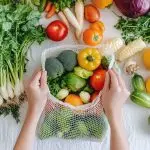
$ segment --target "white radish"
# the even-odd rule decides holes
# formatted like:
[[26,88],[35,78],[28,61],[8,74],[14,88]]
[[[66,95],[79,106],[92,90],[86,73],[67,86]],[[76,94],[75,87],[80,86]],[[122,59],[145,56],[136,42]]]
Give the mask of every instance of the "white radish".
[[0,107],[3,103],[3,99],[1,95],[0,96]]
[[18,80],[17,78],[14,89],[14,93],[16,97],[19,97],[21,93],[20,84],[19,78]]
[[24,93],[24,87],[23,82],[24,81],[20,80],[20,89],[21,93]]
[[65,8],[63,11],[63,12],[65,15],[67,19],[73,27],[74,27],[79,30],[80,30],[80,26],[76,18],[72,12],[69,8]]
[[66,17],[62,11],[58,12],[58,15],[61,20],[65,23],[68,28],[70,28],[69,23]]
[[0,95],[1,95],[3,99],[8,100],[9,98],[6,86],[6,84],[4,84],[4,85],[0,87]]
[[15,95],[14,94],[13,87],[9,81],[7,81],[7,85],[6,86],[9,98],[13,99]]
[[76,38],[79,40],[81,36],[84,22],[84,5],[82,0],[78,0],[75,4],[75,11],[77,20],[80,26],[80,30],[78,29],[76,29],[75,34],[76,34]]

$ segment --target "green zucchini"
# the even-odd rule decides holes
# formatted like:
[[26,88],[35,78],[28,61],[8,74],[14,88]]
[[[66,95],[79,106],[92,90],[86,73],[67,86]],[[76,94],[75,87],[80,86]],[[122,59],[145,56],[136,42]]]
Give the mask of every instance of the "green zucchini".
[[135,74],[132,79],[132,85],[134,89],[134,90],[141,91],[145,91],[146,90],[145,85],[145,83],[143,77],[141,75]]
[[150,94],[145,93],[147,92],[141,91],[133,91],[131,95],[130,96],[131,100],[138,105],[139,105],[143,107],[150,108]]

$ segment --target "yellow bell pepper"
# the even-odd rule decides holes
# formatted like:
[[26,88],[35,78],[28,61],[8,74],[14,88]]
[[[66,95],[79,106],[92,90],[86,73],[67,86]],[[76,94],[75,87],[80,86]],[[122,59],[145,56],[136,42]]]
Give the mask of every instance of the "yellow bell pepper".
[[99,49],[93,48],[88,48],[81,50],[78,54],[78,62],[81,67],[87,70],[91,71],[97,69],[101,63],[101,59],[102,57],[99,51],[97,50]]

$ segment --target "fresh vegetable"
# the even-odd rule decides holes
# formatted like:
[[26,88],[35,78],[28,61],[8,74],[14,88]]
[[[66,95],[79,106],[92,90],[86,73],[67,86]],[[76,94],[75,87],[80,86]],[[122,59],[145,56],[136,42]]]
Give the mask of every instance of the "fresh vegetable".
[[92,1],[95,5],[97,7],[101,9],[102,9],[112,4],[113,2],[113,0],[92,0]]
[[57,14],[61,20],[65,23],[69,30],[70,26],[69,23],[66,17],[62,11],[58,12]]
[[86,81],[73,73],[69,73],[64,76],[64,81],[65,81],[67,86],[72,92],[76,92],[81,90],[86,84]]
[[47,20],[48,19],[52,17],[55,13],[56,9],[54,5],[52,5],[48,13],[46,15]]
[[48,58],[47,60],[46,58],[45,67],[45,68],[49,77],[49,78],[54,79],[60,76],[64,73],[64,68],[62,64],[58,59],[54,58]]
[[38,7],[40,12],[42,12],[44,9],[47,2],[47,0],[41,0],[40,3],[39,7]]
[[90,102],[94,102],[92,101],[96,100],[96,98],[99,94],[100,93],[96,91],[91,95],[90,100]]
[[93,29],[97,30],[101,32],[104,32],[105,30],[105,26],[103,22],[99,21],[92,23],[90,26],[91,29]]
[[92,23],[98,21],[100,17],[100,13],[98,9],[93,5],[91,4],[89,4],[85,6],[84,10],[85,14],[85,18],[88,22]]
[[61,21],[60,20],[56,20],[52,22],[51,22],[46,29],[47,36],[52,40],[55,41],[60,41],[64,39],[65,39],[68,34],[68,29],[66,25]]
[[136,61],[134,61],[130,60],[126,62],[124,68],[125,73],[129,75],[131,75],[135,73],[139,68],[139,66]]
[[97,91],[101,91],[103,89],[105,80],[106,72],[107,71],[99,69],[95,71],[94,72],[93,76],[90,77],[90,84],[93,88],[93,89]]
[[82,90],[91,94],[92,94],[94,90],[91,88],[89,84],[87,84],[85,88]]
[[50,10],[52,6],[52,3],[51,2],[47,2],[46,6],[44,11],[48,13]]
[[81,91],[79,95],[82,101],[82,102],[86,104],[87,103],[89,103],[90,99],[90,94],[88,92],[82,91]]
[[57,94],[57,96],[56,96],[59,100],[63,100],[64,99],[69,95],[69,91],[66,89],[61,89]]
[[80,97],[74,94],[71,94],[67,96],[65,100],[65,102],[70,104],[74,106],[78,106],[83,105],[83,103]]
[[80,26],[80,30],[78,29],[76,29],[75,34],[76,34],[76,38],[79,40],[81,36],[84,22],[84,5],[82,0],[77,0],[75,3],[75,12],[77,20]]
[[146,48],[143,53],[143,58],[144,66],[147,68],[145,69],[149,69],[150,71],[150,48]]
[[134,90],[141,91],[145,91],[145,82],[142,76],[138,74],[135,74],[132,79],[132,88],[133,86]]
[[77,53],[71,50],[66,50],[62,52],[58,55],[57,59],[58,57],[58,59],[63,65],[66,71],[72,71],[73,69],[77,64]]
[[105,55],[112,55],[122,48],[124,45],[124,40],[123,42],[122,38],[111,38],[113,39],[106,40],[102,46],[101,51],[102,54]]
[[122,13],[126,16],[133,18],[141,16],[147,13],[150,9],[150,2],[147,0],[120,0],[122,1],[118,0],[114,0],[114,1],[116,5]]
[[94,74],[93,73],[92,71],[89,71],[80,67],[75,67],[74,69],[74,73],[78,76],[82,78],[87,79]]
[[72,12],[69,8],[65,8],[63,11],[66,17],[70,23],[71,25],[72,23],[72,26],[78,30],[82,30],[79,28],[81,28],[76,18]]
[[138,39],[130,43],[119,51],[117,54],[117,58],[119,61],[123,61],[128,58],[143,50],[146,46],[145,42],[140,38],[141,39]]
[[111,56],[103,56],[101,62],[101,64],[102,68],[107,70],[112,68],[115,62],[115,56],[113,55],[109,55]]
[[145,92],[141,91],[136,91],[132,92],[132,93],[130,97],[132,101],[138,105],[143,107],[150,108],[150,95]]
[[61,87],[62,79],[62,77],[58,77],[54,79],[51,79],[49,76],[47,80],[47,81],[49,89],[51,94],[56,97],[59,91],[63,88],[65,87]]
[[78,53],[78,62],[81,67],[85,69],[90,71],[94,70],[98,68],[101,62],[101,57],[102,57],[99,51],[97,50],[99,49],[93,48],[86,48],[82,50]]
[[91,46],[95,46],[101,43],[103,36],[101,32],[97,30],[93,29],[89,29],[91,28],[87,29],[86,29],[83,34],[83,40],[85,43],[86,44]]
[[51,0],[54,4],[56,8],[56,10],[57,12],[62,11],[71,25],[75,28],[79,30],[80,30],[80,26],[78,21],[77,20],[77,19],[70,9],[70,8],[76,4],[74,2],[76,1],[68,0],[56,0],[58,1],[54,0]]
[[150,115],[148,118],[148,123],[150,126]]
[[108,126],[105,115],[103,114],[99,116],[95,115],[74,115],[70,109],[66,109],[62,108],[64,109],[56,109],[50,113],[47,113],[44,120],[43,124],[41,126],[40,130],[39,135],[38,135],[40,139],[44,139],[49,138],[55,136],[61,138],[59,137],[66,139],[72,139],[84,137],[93,137],[100,139],[104,136],[107,130]]
[[[19,116],[17,110],[18,112],[19,108],[18,103],[19,105],[21,101],[20,99],[20,95],[24,92],[23,81],[23,74],[25,70],[26,58],[26,54],[30,46],[36,41],[40,43],[45,39],[45,35],[42,26],[37,26],[38,22],[39,24],[40,14],[38,10],[33,10],[30,6],[26,5],[16,4],[18,5],[13,5],[9,4],[4,6],[0,5],[0,14],[1,18],[0,25],[0,36],[1,34],[0,43],[0,51],[1,49],[0,58],[0,96],[4,99],[1,112],[7,112],[6,114],[12,113],[16,120],[17,122]],[[13,100],[10,99],[13,98]],[[5,107],[7,106],[8,108]]]
[[146,90],[149,94],[150,92],[150,79],[149,77],[146,81]]
[[120,17],[120,19],[119,19],[117,24],[115,25],[116,29],[120,30],[121,32],[122,38],[125,40],[126,44],[139,38],[142,37],[142,39],[146,42],[150,43],[150,32],[149,27],[150,21],[149,17],[150,19],[150,13],[148,14],[143,16],[136,19],[132,19]]

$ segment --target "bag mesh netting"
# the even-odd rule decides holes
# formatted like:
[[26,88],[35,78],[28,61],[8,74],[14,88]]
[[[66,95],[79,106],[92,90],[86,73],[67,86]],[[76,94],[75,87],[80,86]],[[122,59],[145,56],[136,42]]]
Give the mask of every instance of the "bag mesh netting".
[[[108,127],[108,123],[106,118],[103,112],[103,109],[101,104],[100,95],[91,103],[80,106],[75,107],[69,104],[68,104],[56,99],[54,96],[49,93],[49,99],[47,103],[44,111],[41,117],[38,130],[38,137],[41,139],[53,138],[53,137],[57,138],[70,139],[82,139],[80,138],[87,140],[97,140],[102,141],[105,136],[107,132]],[[62,51],[67,49],[72,50],[78,52],[78,49],[82,49],[86,47],[84,46],[76,46],[78,45],[72,46],[67,45],[65,46],[57,47],[48,49],[43,52],[42,57],[42,67],[44,70],[45,66],[45,62],[46,58],[56,56]]]

